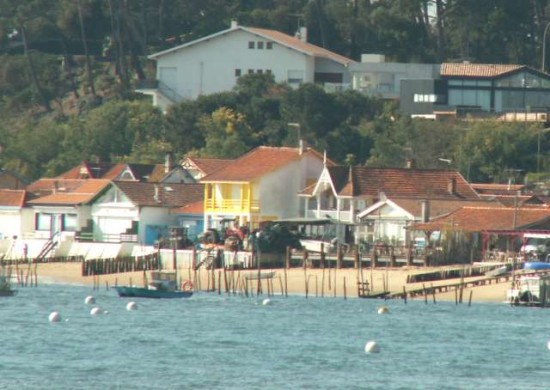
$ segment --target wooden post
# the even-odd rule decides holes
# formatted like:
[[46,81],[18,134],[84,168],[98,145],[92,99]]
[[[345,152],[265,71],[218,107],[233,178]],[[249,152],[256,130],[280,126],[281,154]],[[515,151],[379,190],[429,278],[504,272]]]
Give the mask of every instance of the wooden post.
[[343,288],[344,296],[344,300],[347,300],[347,296],[346,283],[346,278],[344,275],[343,282]]
[[221,271],[218,271],[218,295],[221,295]]
[[468,304],[469,308],[471,305],[473,292],[473,288],[471,291],[470,289],[469,300]]
[[425,300],[425,304],[427,304],[427,291],[424,284],[423,285],[423,289]]
[[308,280],[306,268],[304,268],[304,276],[305,290],[305,294],[306,300],[308,297]]
[[394,268],[396,265],[396,257],[394,252],[394,248],[393,244],[390,248],[390,267]]
[[433,303],[436,304],[436,297],[435,290],[433,286],[433,283],[431,286],[432,291]]
[[320,266],[323,270],[325,267],[325,258],[324,245],[322,242],[321,246],[320,259]]
[[322,275],[321,290],[321,297],[324,297],[325,280],[325,270],[323,267],[322,271]]
[[290,268],[291,256],[291,247],[289,246],[287,246],[286,250],[285,265],[284,269],[288,269]]
[[337,268],[335,268],[334,273],[334,281],[333,296],[336,297],[337,283]]
[[304,269],[307,267],[308,258],[308,254],[307,250],[304,250],[303,253],[302,265]]
[[282,280],[280,275],[278,275],[278,278],[280,286],[281,292],[281,296],[285,295],[284,294],[284,290]]
[[343,256],[341,245],[338,242],[337,247],[336,268],[342,268]]
[[410,243],[408,247],[407,258],[407,266],[411,266],[413,263],[413,255],[412,246]]
[[285,288],[284,289],[285,297],[288,297],[288,288],[287,271],[285,267],[284,272],[284,284]]
[[359,257],[359,252],[357,249],[354,254],[354,267],[355,269],[359,269],[360,265],[360,260],[359,262],[360,255]]
[[407,304],[407,295],[406,288],[407,287],[403,286],[403,295],[404,303]]
[[224,284],[226,293],[229,294],[230,291],[229,288],[228,280],[227,275],[227,270],[225,266],[223,269]]

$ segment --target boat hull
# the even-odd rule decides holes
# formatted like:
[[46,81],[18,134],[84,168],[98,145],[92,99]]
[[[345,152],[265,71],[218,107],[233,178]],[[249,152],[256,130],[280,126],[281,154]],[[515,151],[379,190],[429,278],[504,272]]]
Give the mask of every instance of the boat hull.
[[157,290],[140,287],[120,286],[122,287],[115,287],[119,297],[146,298],[160,299],[163,298],[188,298],[193,295],[193,291],[181,291],[177,290],[175,291]]

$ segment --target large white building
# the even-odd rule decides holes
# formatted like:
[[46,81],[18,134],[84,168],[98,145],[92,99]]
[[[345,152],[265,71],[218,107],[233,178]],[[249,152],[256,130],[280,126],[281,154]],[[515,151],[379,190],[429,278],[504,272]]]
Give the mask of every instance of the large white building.
[[350,78],[347,67],[355,61],[307,42],[307,30],[303,27],[296,36],[290,36],[279,31],[241,26],[233,21],[230,28],[185,44],[150,55],[148,58],[157,61],[156,78],[155,82],[143,82],[138,87],[136,91],[153,96],[153,104],[164,110],[172,104],[188,99],[194,99],[198,96],[231,90],[236,84],[238,78],[243,75],[253,73],[272,73],[276,82],[286,82],[292,86],[298,86],[303,83],[319,83],[334,91],[350,84]]

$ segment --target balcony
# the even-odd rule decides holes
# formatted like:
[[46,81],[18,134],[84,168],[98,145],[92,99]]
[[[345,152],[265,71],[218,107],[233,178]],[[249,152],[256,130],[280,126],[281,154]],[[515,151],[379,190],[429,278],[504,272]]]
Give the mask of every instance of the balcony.
[[206,212],[229,213],[256,213],[260,211],[260,203],[258,200],[254,200],[250,201],[241,199],[209,199],[205,201]]

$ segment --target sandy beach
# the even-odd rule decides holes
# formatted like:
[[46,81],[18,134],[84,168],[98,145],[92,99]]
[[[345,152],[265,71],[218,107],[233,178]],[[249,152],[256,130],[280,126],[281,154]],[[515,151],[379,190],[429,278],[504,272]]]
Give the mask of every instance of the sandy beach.
[[[403,286],[408,291],[422,288],[424,283],[407,283],[407,275],[443,269],[441,268],[406,267],[391,269],[363,269],[362,275],[355,269],[304,269],[300,267],[286,270],[286,286],[289,294],[305,295],[307,290],[308,295],[314,297],[345,297],[353,298],[358,296],[357,281],[362,280],[369,283],[373,291],[383,291],[385,286],[387,291],[394,293],[403,292]],[[133,272],[116,274],[102,275],[97,278],[81,276],[81,263],[44,263],[37,266],[38,284],[51,283],[84,285],[93,288],[94,284],[101,289],[118,285],[143,285],[144,280],[143,272]],[[254,270],[226,271],[225,277],[222,270],[216,270],[212,278],[212,271],[200,270],[195,276],[191,270],[183,269],[178,271],[182,280],[189,279],[195,281],[195,290],[209,290],[221,288],[225,292],[225,279],[230,286],[244,285],[238,281],[243,280],[249,273],[253,279],[258,272]],[[479,302],[504,302],[506,298],[506,292],[511,284],[503,283],[465,288],[463,292],[463,300],[467,302],[472,290],[472,303]],[[275,272],[274,276],[270,283],[262,280],[262,288],[263,294],[267,294],[268,289],[276,295],[280,295],[285,283],[285,269],[266,269],[261,272]],[[453,290],[436,294],[436,300],[454,301],[457,293]],[[445,281],[429,282],[425,283],[425,287],[461,282],[457,279],[450,279]],[[250,280],[249,288],[255,292],[257,288],[257,280]],[[425,299],[422,295],[415,299]],[[434,299],[430,294],[429,300]],[[215,285],[211,284],[213,278]]]

